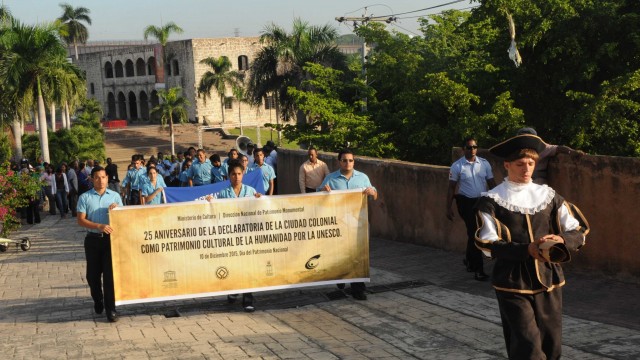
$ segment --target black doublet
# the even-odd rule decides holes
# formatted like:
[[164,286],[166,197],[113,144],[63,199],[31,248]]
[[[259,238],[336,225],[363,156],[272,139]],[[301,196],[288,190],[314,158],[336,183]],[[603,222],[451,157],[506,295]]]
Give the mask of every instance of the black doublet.
[[[556,193],[550,203],[543,209],[532,215],[519,213],[507,209],[499,205],[492,198],[485,196],[481,197],[476,205],[476,209],[489,215],[494,218],[499,239],[495,241],[480,239],[476,236],[476,246],[482,250],[490,252],[492,258],[496,259],[492,277],[495,290],[527,294],[533,294],[545,291],[551,291],[555,288],[563,286],[566,281],[560,264],[538,261],[531,257],[528,252],[529,244],[547,234],[556,234],[563,238],[568,249],[574,251],[578,250],[584,243],[584,236],[588,231],[588,226],[579,210]],[[569,211],[580,223],[580,228],[571,231],[561,232],[558,211],[563,204],[566,204]],[[484,226],[482,217],[478,216],[479,227]]]

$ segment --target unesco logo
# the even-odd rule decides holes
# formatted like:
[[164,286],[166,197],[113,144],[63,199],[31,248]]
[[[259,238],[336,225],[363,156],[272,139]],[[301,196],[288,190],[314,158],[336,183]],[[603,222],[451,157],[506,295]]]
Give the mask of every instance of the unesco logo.
[[218,278],[222,280],[226,279],[228,277],[229,273],[228,269],[225,267],[220,267],[218,268],[217,268],[215,273],[217,277]]
[[321,255],[319,254],[312,257],[306,262],[305,267],[307,269],[311,270],[316,268],[319,264],[318,258],[319,259]]

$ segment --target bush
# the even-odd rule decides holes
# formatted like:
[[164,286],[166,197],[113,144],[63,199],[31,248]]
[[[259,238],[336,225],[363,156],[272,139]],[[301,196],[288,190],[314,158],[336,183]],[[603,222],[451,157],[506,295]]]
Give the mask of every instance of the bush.
[[20,227],[20,220],[17,212],[19,208],[27,206],[30,199],[34,198],[41,186],[40,182],[28,174],[12,171],[8,162],[4,162],[0,168],[0,221],[2,225],[0,232],[0,237],[6,237],[13,231]]

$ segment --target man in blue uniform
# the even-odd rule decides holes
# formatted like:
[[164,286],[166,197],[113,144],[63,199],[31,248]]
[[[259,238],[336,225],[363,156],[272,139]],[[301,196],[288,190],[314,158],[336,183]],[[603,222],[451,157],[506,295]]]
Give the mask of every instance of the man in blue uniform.
[[94,309],[97,314],[101,314],[106,308],[106,315],[109,322],[116,322],[118,318],[115,309],[114,285],[111,256],[110,235],[114,230],[109,224],[109,210],[123,205],[119,193],[107,189],[108,183],[108,177],[104,168],[97,166],[92,169],[91,177],[94,187],[80,196],[77,207],[77,221],[79,225],[88,229],[84,243],[87,266],[86,278],[90,288],[90,292],[94,302]]
[[[340,169],[326,176],[323,182],[317,190],[322,191],[357,189],[362,189],[364,194],[376,200],[378,196],[377,190],[372,185],[367,175],[354,169],[355,161],[353,152],[348,149],[339,151],[338,158]],[[355,299],[360,300],[368,299],[365,293],[366,287],[363,282],[351,283],[352,294]],[[337,286],[343,288],[343,283]]]
[[132,162],[134,166],[132,169],[128,170],[126,175],[121,185],[124,190],[123,197],[126,197],[128,205],[140,205],[141,203],[140,192],[146,180],[146,169],[143,165],[142,161],[143,161],[142,155],[137,154],[132,156]]
[[212,171],[213,166],[210,160],[206,158],[205,150],[199,149],[196,154],[197,154],[197,159],[193,161],[191,167],[187,171],[187,176],[189,180],[189,186],[197,186],[206,185],[211,183]]
[[475,213],[473,208],[482,193],[496,186],[491,167],[488,161],[476,155],[478,146],[474,138],[470,137],[465,139],[463,144],[464,156],[452,164],[449,176],[449,185],[447,195],[447,216],[449,220],[453,220],[454,214],[452,207],[453,199],[455,198],[459,213],[465,224],[467,232],[467,241],[466,256],[463,261],[468,271],[473,272],[476,280],[482,281],[488,278],[484,271],[482,253],[475,247],[475,232],[476,228]]

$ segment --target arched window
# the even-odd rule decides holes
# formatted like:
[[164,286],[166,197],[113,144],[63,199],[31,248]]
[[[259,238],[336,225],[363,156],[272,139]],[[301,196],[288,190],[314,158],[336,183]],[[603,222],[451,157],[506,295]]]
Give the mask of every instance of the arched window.
[[169,63],[165,64],[165,72],[167,76],[172,76],[172,71],[171,67]]
[[127,119],[127,118],[126,98],[123,92],[119,92],[117,100],[118,104],[117,103],[117,108],[118,112],[117,117],[120,119]]
[[152,56],[148,59],[147,64],[147,75],[155,75],[156,73],[156,62],[155,57]]
[[113,70],[113,66],[111,62],[107,61],[105,64],[105,77],[108,78],[113,78],[114,76]]
[[137,104],[136,96],[134,92],[129,92],[128,96],[129,102],[129,109],[130,119],[137,119],[138,117]]
[[123,77],[123,67],[122,62],[118,60],[115,64],[115,76],[116,78],[120,78]]
[[125,63],[125,71],[126,77],[131,77],[135,76],[134,71],[134,65],[132,60],[128,59]]
[[246,55],[242,55],[238,57],[238,69],[241,70],[249,70],[248,58]]
[[138,58],[136,62],[136,76],[146,76],[146,66],[144,61],[142,58]]
[[172,62],[172,68],[174,76],[179,76],[180,74],[179,70],[178,61],[174,59]]
[[149,120],[149,111],[150,113],[149,104],[149,100],[147,95],[145,91],[141,91],[139,95],[140,109],[140,113],[141,111],[140,117],[145,120]]
[[[159,97],[156,90],[153,90],[150,95],[150,104],[151,108],[153,108],[159,105]],[[150,115],[150,120],[156,121],[160,120],[160,115],[159,113],[155,113]]]

